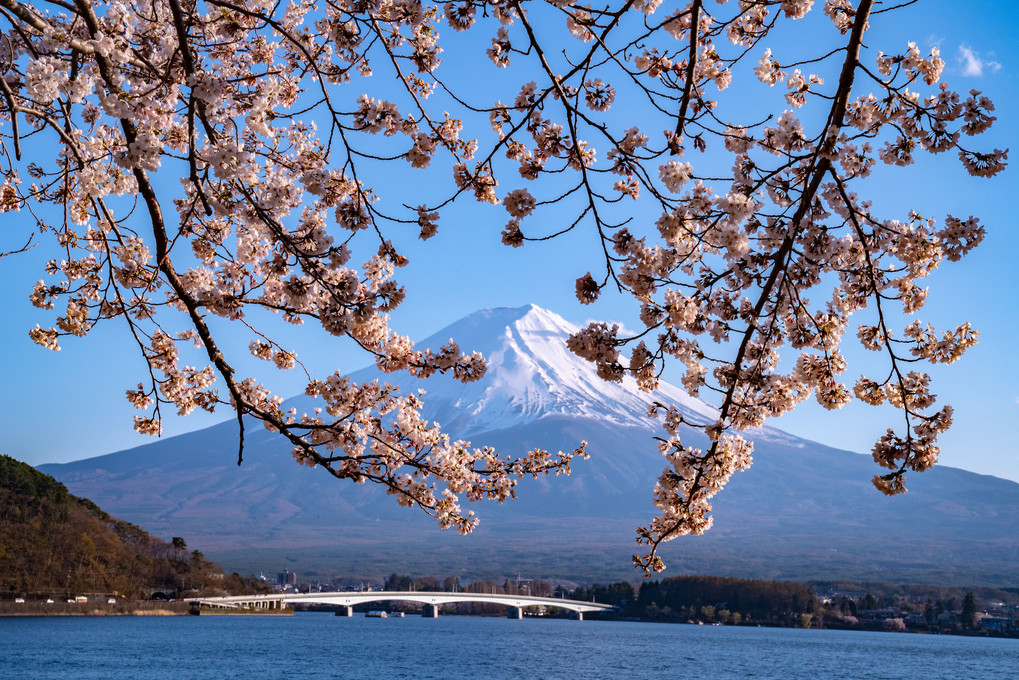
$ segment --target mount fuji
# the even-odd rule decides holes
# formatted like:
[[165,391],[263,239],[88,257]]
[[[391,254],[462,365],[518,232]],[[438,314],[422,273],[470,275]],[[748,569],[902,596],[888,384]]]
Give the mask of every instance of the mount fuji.
[[[424,346],[434,346],[449,338],[455,339],[462,348],[482,352],[490,366],[486,379],[473,383],[462,384],[447,376],[438,376],[424,380],[410,379],[399,380],[404,389],[418,388],[426,390],[426,415],[463,437],[531,424],[543,419],[559,417],[595,420],[611,426],[648,428],[647,408],[655,399],[679,405],[686,415],[706,423],[716,419],[716,410],[666,382],[654,397],[638,390],[633,378],[627,377],[622,384],[609,382],[598,377],[592,363],[580,359],[566,348],[566,338],[579,329],[557,315],[534,305],[480,311],[457,322],[424,341]],[[373,377],[372,369],[366,369],[352,375],[353,379]]]
[[[179,535],[230,569],[249,571],[287,568],[306,574],[374,577],[402,570],[419,574],[458,574],[489,578],[520,573],[582,580],[633,579],[634,529],[652,517],[651,490],[664,465],[652,438],[662,432],[645,414],[652,399],[678,405],[693,423],[714,421],[715,408],[664,382],[655,394],[642,393],[630,379],[614,384],[598,378],[592,365],[569,352],[564,341],[577,328],[552,312],[533,306],[478,311],[417,344],[435,348],[453,337],[464,352],[480,351],[489,363],[484,379],[463,385],[444,375],[421,380],[406,376],[383,376],[373,366],[351,374],[352,380],[389,379],[405,390],[425,389],[423,416],[441,422],[450,435],[518,454],[535,447],[569,451],[586,439],[591,460],[574,462],[572,476],[521,481],[517,501],[474,508],[483,522],[469,538],[439,530],[430,518],[398,506],[382,489],[350,484],[293,463],[287,442],[257,426],[248,430],[243,467],[235,466],[236,424],[231,421],[122,452],[40,469],[114,514],[163,536]],[[753,431],[755,464],[735,477],[715,501],[715,527],[704,536],[680,538],[666,545],[663,555],[672,573],[694,572],[765,578],[839,578],[1019,586],[1019,484],[942,466],[912,478],[910,494],[893,498],[882,497],[869,482],[876,469],[869,456],[840,451],[769,428]],[[300,412],[311,405],[307,397],[291,400]],[[691,443],[704,445],[703,434],[691,429]]]

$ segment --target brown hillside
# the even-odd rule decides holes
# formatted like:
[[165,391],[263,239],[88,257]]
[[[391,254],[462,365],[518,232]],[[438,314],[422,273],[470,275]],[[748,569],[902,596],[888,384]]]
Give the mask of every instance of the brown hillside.
[[188,552],[184,541],[178,538],[168,542],[150,535],[140,527],[113,517],[88,500],[74,496],[60,482],[8,456],[0,456],[0,599],[23,597],[28,599],[59,598],[91,594],[106,594],[135,599],[147,598],[158,592],[172,597],[197,592],[208,593],[244,590],[251,586],[235,575],[225,578],[221,570],[197,551]]

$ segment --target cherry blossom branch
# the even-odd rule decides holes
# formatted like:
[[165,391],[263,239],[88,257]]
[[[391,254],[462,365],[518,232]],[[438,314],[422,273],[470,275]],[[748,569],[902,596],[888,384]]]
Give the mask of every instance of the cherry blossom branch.
[[673,155],[679,155],[678,143],[682,136],[692,91],[695,85],[695,77],[699,48],[700,26],[700,15],[702,0],[693,0],[691,10],[689,48],[689,54],[685,77],[684,87],[680,102],[680,108],[678,112],[674,138],[677,145],[670,150]]
[[[798,208],[790,221],[785,237],[776,252],[769,257],[772,263],[768,277],[757,295],[757,301],[753,308],[752,318],[760,319],[765,306],[771,298],[771,292],[788,266],[787,259],[797,238],[802,222],[831,164],[828,157],[814,157],[811,162],[810,179],[800,198]],[[676,501],[689,509],[701,491],[706,466],[720,455],[719,444],[724,441],[720,434],[727,426],[741,379],[744,361],[751,341],[760,330],[752,323],[743,335],[731,366],[731,379],[719,410],[718,424],[709,435],[711,443],[694,472],[686,497]],[[837,90],[838,94],[829,113],[826,134],[828,139],[834,139],[843,125],[864,30],[873,0],[862,0],[856,14]],[[659,529],[643,528],[639,531],[639,541],[649,544],[649,552],[642,556],[634,555],[634,563],[648,575],[653,571],[659,571],[663,565],[657,554],[658,547],[679,533],[698,533],[707,527],[695,522],[692,528],[689,522],[681,518]],[[692,518],[700,522],[703,518],[702,513]]]
[[[0,6],[8,11],[20,20],[24,24],[33,28],[43,34],[48,26],[47,21],[35,13],[34,8],[27,7],[16,0],[0,0]],[[67,44],[74,50],[86,54],[95,55],[95,48],[74,38],[67,37]],[[145,66],[138,60],[128,60],[129,64],[140,67]],[[61,3],[55,3],[66,9],[71,9],[68,5]],[[82,7],[76,3],[79,13]]]

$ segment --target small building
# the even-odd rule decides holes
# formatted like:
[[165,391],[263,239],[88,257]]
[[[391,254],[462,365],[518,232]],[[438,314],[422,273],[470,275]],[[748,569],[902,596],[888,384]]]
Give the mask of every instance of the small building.
[[1010,618],[994,616],[987,616],[979,620],[978,627],[984,630],[998,632],[1006,632],[1010,630],[1012,622]]

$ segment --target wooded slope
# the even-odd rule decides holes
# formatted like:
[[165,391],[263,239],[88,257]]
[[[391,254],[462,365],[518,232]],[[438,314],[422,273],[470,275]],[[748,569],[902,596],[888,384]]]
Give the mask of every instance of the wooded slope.
[[168,542],[150,535],[140,527],[111,516],[89,500],[72,495],[60,482],[11,457],[0,455],[0,599],[19,597],[60,597],[87,594],[114,594],[128,598],[148,598],[158,591],[170,597],[193,591],[240,591],[251,586],[235,575],[227,577],[198,551],[188,552],[184,541],[180,537]]

